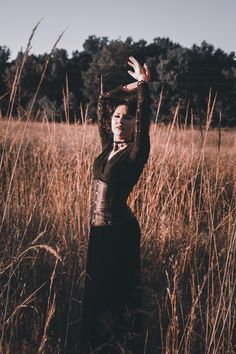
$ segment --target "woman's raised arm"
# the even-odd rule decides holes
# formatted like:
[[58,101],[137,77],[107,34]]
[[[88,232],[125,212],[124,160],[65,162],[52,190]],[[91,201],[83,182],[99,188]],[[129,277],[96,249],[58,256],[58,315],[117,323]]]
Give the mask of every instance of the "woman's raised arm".
[[135,118],[135,123],[134,140],[131,152],[131,160],[147,160],[150,148],[149,130],[150,122],[150,95],[149,90],[148,83],[144,81],[138,82],[137,95],[137,106]]
[[132,150],[131,157],[133,159],[137,158],[145,149],[149,148],[149,128],[150,106],[150,96],[147,82],[150,80],[150,74],[146,64],[142,67],[135,58],[129,56],[129,60],[128,64],[135,70],[133,71],[129,70],[128,72],[136,81],[125,86],[121,85],[114,89],[105,93],[100,94],[98,101],[97,111],[98,125],[103,151],[113,140],[113,136],[111,132],[111,122],[110,124],[111,112],[109,109],[109,105],[113,100],[120,99],[125,99],[130,93],[137,92],[137,103],[134,139],[134,142]]
[[150,121],[150,94],[148,85],[148,81],[150,81],[150,73],[146,63],[142,67],[137,60],[133,57],[129,57],[129,61],[128,64],[132,67],[134,71],[129,70],[128,73],[137,81],[130,85],[126,86],[126,90],[130,91],[137,90],[137,106],[135,120],[135,124],[134,141],[131,152],[131,160],[138,160],[145,161],[148,157],[149,152],[150,148],[149,131]]

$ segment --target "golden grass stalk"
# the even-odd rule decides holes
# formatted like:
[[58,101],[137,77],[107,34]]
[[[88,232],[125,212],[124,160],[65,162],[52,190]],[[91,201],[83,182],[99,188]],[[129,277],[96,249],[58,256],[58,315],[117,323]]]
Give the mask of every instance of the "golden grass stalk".
[[[235,234],[233,228],[235,217],[235,176],[234,169],[236,157],[235,142],[235,133],[222,130],[222,141],[220,153],[218,149],[218,132],[206,127],[203,142],[199,131],[192,129],[175,129],[178,112],[177,106],[171,126],[158,128],[154,136],[154,126],[151,127],[151,155],[139,182],[130,196],[129,201],[141,225],[142,233],[142,269],[144,289],[145,332],[147,336],[143,351],[155,353],[155,342],[159,336],[158,349],[164,353],[181,352],[187,353],[204,350],[226,353],[233,348],[233,333],[236,312],[235,301]],[[92,166],[93,160],[100,148],[97,127],[93,125],[74,125],[49,123],[46,116],[42,123],[22,122],[10,122],[8,138],[8,152],[4,156],[1,174],[1,216],[6,210],[1,232],[2,251],[0,264],[2,281],[2,291],[0,295],[0,305],[3,310],[0,321],[4,335],[1,342],[3,350],[15,345],[10,333],[22,330],[21,318],[26,318],[30,306],[24,306],[25,302],[35,309],[30,317],[34,347],[51,352],[55,346],[49,333],[52,327],[58,337],[63,338],[62,346],[69,346],[71,342],[71,323],[79,323],[87,245],[89,231]],[[17,346],[30,348],[30,342],[25,342],[20,336]],[[0,134],[3,142],[6,122],[2,121],[0,125]],[[55,329],[54,315],[65,330]],[[22,140],[20,155],[17,148]],[[18,157],[17,168],[13,168]],[[11,194],[7,194],[11,183]],[[63,283],[66,288],[62,293]],[[38,313],[44,314],[39,319]],[[45,275],[41,280],[40,273]],[[45,296],[47,300],[44,308]]]
[[[16,157],[14,166],[13,171],[11,177],[11,181],[9,185],[8,194],[7,192],[6,208],[3,214],[2,221],[0,227],[0,233],[1,231],[2,227],[6,214],[7,210],[8,200],[10,197],[10,193],[12,182],[20,153],[21,151],[23,140],[24,138],[27,125],[32,114],[32,112],[38,93],[43,81],[49,62],[50,59],[55,50],[58,43],[62,37],[64,33],[64,30],[59,36],[46,60],[40,80],[35,93],[32,100],[27,116],[26,121],[23,132],[21,136],[21,140],[19,146],[18,153]],[[27,48],[23,57],[22,65],[20,66],[19,73],[16,73],[15,80],[16,84],[13,84],[14,92],[12,100],[10,98],[11,106],[8,116],[9,119],[10,118],[14,101],[15,95],[22,72],[26,58],[30,49],[31,41],[36,30],[40,22],[38,22],[38,23],[33,30],[28,43]],[[3,150],[2,158],[4,154],[5,150],[5,146],[6,138],[4,139]],[[1,159],[1,162],[0,167],[1,169],[3,159]],[[7,133],[6,133],[5,137],[7,137]],[[8,122],[11,122],[10,121],[8,118]],[[7,132],[8,132],[8,126],[7,128]]]

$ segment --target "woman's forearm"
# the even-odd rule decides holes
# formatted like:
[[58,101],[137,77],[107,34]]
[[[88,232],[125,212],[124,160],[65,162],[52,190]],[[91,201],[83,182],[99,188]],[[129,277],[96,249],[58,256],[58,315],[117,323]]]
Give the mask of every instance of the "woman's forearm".
[[136,90],[138,86],[137,84],[138,82],[137,80],[136,82],[128,84],[128,85],[123,86],[124,91],[129,92],[137,91]]
[[146,76],[142,75],[139,75],[138,81],[131,83],[127,85],[123,86],[124,91],[129,92],[131,92],[136,91],[136,90],[138,86],[139,81],[146,81],[146,82],[148,81]]

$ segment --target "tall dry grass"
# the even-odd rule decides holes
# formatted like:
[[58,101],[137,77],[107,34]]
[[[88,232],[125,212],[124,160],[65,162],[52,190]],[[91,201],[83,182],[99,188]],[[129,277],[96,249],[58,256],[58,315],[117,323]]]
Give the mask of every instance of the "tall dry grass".
[[[235,254],[236,244],[235,221],[235,187],[236,131],[221,131],[220,148],[218,132],[207,129],[202,134],[197,130],[178,127],[176,116],[175,124],[165,127],[159,126],[151,128],[151,155],[140,180],[128,200],[140,223],[142,231],[141,253],[142,263],[144,330],[143,353],[232,353],[236,352],[235,341],[236,303],[235,298]],[[47,123],[46,116],[43,122],[35,123],[16,121],[0,121],[1,177],[1,206],[0,309],[0,324],[1,330],[0,351],[4,353],[79,353],[78,343],[86,254],[89,230],[90,197],[93,159],[101,149],[96,126]],[[127,351],[124,342],[122,350]]]

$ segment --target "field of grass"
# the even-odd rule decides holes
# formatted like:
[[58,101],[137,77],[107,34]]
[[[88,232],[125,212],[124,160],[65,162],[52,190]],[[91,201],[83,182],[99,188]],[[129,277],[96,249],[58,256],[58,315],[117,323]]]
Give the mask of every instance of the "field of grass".
[[[170,127],[151,126],[151,155],[140,180],[129,199],[129,204],[139,220],[142,232],[141,252],[142,266],[144,329],[143,353],[212,353],[236,353],[236,348],[236,235],[235,231],[236,189],[236,131],[222,130],[220,141],[218,131],[206,129],[202,132],[189,128]],[[60,124],[44,122],[1,121],[0,126],[0,238],[1,242],[0,255],[0,353],[80,353],[76,347],[79,338],[84,276],[89,230],[91,179],[91,169],[94,158],[101,149],[96,126]],[[119,353],[128,353],[124,343]]]

